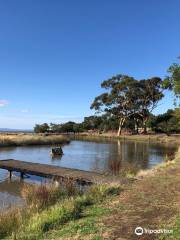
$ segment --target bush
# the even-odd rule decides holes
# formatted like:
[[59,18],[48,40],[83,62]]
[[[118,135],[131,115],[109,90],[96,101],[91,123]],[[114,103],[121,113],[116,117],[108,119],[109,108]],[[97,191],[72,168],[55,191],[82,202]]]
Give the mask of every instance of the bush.
[[86,195],[89,200],[89,202],[94,203],[100,202],[106,198],[106,197],[110,195],[114,195],[119,194],[122,189],[118,186],[99,185],[95,185],[91,187],[90,186],[89,190],[88,190]]
[[68,185],[69,188],[67,190],[65,187],[63,188],[58,187],[53,184],[49,185],[48,184],[34,185],[33,185],[28,184],[24,186],[22,190],[22,195],[26,202],[30,207],[35,209],[40,210],[44,209],[52,205],[68,196],[75,195],[75,191],[73,188],[73,186]]
[[31,240],[39,239],[43,234],[51,229],[54,229],[63,224],[64,224],[69,221],[72,220],[78,219],[81,215],[81,214],[83,207],[87,205],[88,200],[87,198],[83,196],[84,197],[78,197],[75,199],[72,198],[64,201],[53,206],[52,206],[48,209],[44,210],[40,213],[36,213],[30,220],[28,224],[24,225],[21,229],[21,230],[17,235],[17,239],[20,240]]
[[5,211],[2,211],[0,214],[0,239],[3,239],[5,236],[17,231],[18,227],[22,224],[23,214],[23,210],[20,208],[11,208]]
[[0,219],[0,238],[8,236],[8,239],[29,240],[37,240],[42,239],[43,235],[49,230],[58,228],[69,221],[77,219],[81,217],[82,212],[85,207],[102,201],[108,196],[114,194],[119,194],[121,189],[117,186],[95,185],[87,189],[86,193],[81,194],[76,190],[70,181],[67,181],[62,188],[56,187],[53,185],[30,185],[28,184],[23,186],[22,194],[25,199],[27,204],[26,208],[10,210],[5,212]]

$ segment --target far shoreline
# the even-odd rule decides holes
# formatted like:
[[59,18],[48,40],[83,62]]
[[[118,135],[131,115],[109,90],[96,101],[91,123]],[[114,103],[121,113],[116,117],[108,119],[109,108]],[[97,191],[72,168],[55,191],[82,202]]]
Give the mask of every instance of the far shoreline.
[[153,142],[163,143],[176,144],[180,144],[180,134],[173,134],[169,135],[165,134],[161,133],[163,134],[131,134],[133,135],[127,134],[123,134],[119,136],[118,137],[116,133],[92,133],[85,132],[81,133],[75,134],[75,136],[86,137],[84,138],[94,139],[92,138],[100,139],[102,138],[113,139],[138,141]]
[[35,146],[48,145],[54,145],[61,144],[59,145],[67,144],[71,141],[70,140],[67,136],[61,135],[56,135],[42,134],[24,133],[6,133],[2,132],[4,133],[0,133],[0,147],[6,147],[15,146],[13,147],[22,146],[32,146],[37,145]]
[[44,133],[22,132],[0,132],[0,147],[17,146],[30,146],[35,145],[39,146],[44,145],[63,144],[67,144],[71,141],[72,137],[81,137],[87,140],[102,140],[100,139],[116,140],[141,141],[152,143],[173,144],[177,145],[180,144],[180,134],[173,134],[169,135],[165,134],[141,134],[135,135],[131,134],[125,134],[118,136],[117,135],[117,134],[113,132],[99,133],[95,132],[67,133]]

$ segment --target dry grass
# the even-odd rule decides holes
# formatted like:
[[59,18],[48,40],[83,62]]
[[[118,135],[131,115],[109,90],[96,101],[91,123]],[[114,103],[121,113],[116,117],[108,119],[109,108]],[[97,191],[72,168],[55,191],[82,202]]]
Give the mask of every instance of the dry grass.
[[14,208],[9,208],[8,210],[0,212],[0,239],[4,239],[2,238],[10,234],[16,233],[17,229],[20,227],[23,222],[23,219],[25,219],[25,212],[23,208],[13,207]]
[[68,181],[64,186],[56,186],[52,183],[53,184],[43,184],[39,185],[31,184],[24,184],[24,186],[22,189],[21,194],[27,204],[30,208],[38,211],[47,208],[55,203],[64,199],[72,196],[74,197],[80,195],[80,192],[73,182],[69,183]]
[[41,145],[58,144],[62,144],[69,143],[69,139],[68,138],[61,135],[47,135],[47,137],[44,133],[44,135],[36,134],[0,134],[0,146],[4,147],[7,146],[17,146],[36,145]]
[[[102,239],[119,239],[119,235],[123,240],[133,240],[138,239],[134,232],[135,228],[138,226],[148,229],[172,229],[172,223],[179,214],[180,210],[180,159],[178,156],[173,162],[169,162],[156,168],[156,171],[147,171],[146,175],[144,174],[142,179],[137,180],[128,190],[124,191],[121,195],[116,198],[109,204],[109,208],[113,209],[113,214],[102,220],[107,231],[103,233]],[[162,234],[143,234],[140,239],[145,240],[159,239],[159,237],[163,237]],[[172,239],[169,237],[167,236],[167,239]]]
[[71,197],[72,191],[72,186],[68,189],[63,188],[63,189],[58,188],[52,185],[42,185],[38,186],[34,185],[29,185],[25,184],[22,194],[26,201],[27,202],[26,207],[9,209],[1,213],[0,218],[0,239],[9,239],[34,240],[45,239],[44,234],[50,230],[54,230],[59,227],[61,228],[63,224],[67,223],[72,220],[76,220],[81,218],[83,212],[86,207],[91,206],[104,200],[107,196],[116,194],[120,191],[119,187],[107,186],[93,186],[88,189],[84,194],[80,193],[73,194]]
[[172,144],[180,144],[180,134],[169,135],[169,136],[165,134],[149,134],[145,135],[141,134],[137,135],[130,135],[124,134],[118,137],[116,132],[108,132],[106,133],[99,134],[97,133],[82,133],[78,134],[78,136],[82,136],[86,139],[92,140],[90,139],[97,139],[98,141],[98,138],[101,139],[105,138],[114,139],[130,140],[137,141],[156,142]]

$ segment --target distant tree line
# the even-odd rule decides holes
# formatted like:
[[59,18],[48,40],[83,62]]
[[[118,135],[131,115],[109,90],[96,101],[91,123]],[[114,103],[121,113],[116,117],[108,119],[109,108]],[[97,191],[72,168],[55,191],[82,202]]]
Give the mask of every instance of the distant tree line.
[[[101,87],[106,90],[104,93],[96,97],[91,105],[91,109],[95,109],[97,115],[85,117],[83,123],[77,123],[70,121],[63,124],[58,124],[52,123],[48,125],[47,123],[41,124],[36,124],[33,130],[37,133],[51,132],[54,133],[71,133],[69,132],[77,133],[92,130],[101,132],[112,131],[116,131],[119,136],[124,128],[125,129],[133,133],[139,133],[139,129],[141,129],[143,133],[147,133],[147,127],[151,128],[154,132],[171,133],[180,132],[180,114],[178,102],[180,95],[180,64],[174,63],[168,68],[168,75],[163,79],[156,77],[139,80],[129,76],[120,74],[112,77],[102,82]],[[168,110],[166,113],[155,116],[151,113],[157,106],[159,102],[164,96],[164,91],[167,89],[173,91],[175,96],[175,103],[176,109],[174,110]]]
[[[111,131],[117,131],[119,127],[119,123],[118,119],[113,116],[109,116],[105,114],[101,116],[93,116],[85,117],[83,123],[76,123],[71,121],[64,123],[58,124],[52,123],[48,124],[46,123],[40,124],[36,124],[34,128],[34,132],[39,133],[80,133],[90,131],[94,131],[100,133]],[[156,133],[164,133],[168,134],[173,133],[180,133],[180,111],[178,114],[179,109],[174,110],[170,109],[166,113],[155,116],[156,115],[151,114],[146,124],[148,128],[152,131]],[[139,133],[139,129],[143,129],[143,122],[138,122],[138,126],[133,118],[129,118],[124,125],[123,129],[129,132],[134,133]]]

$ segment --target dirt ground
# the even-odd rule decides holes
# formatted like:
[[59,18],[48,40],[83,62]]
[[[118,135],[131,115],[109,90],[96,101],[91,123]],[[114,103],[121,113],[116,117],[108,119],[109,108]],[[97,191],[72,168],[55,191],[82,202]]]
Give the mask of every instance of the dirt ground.
[[104,217],[103,222],[106,230],[103,234],[103,239],[120,240],[132,240],[136,239],[147,240],[160,239],[158,238],[164,239],[162,234],[143,234],[140,236],[135,235],[135,228],[140,227],[148,229],[163,229],[169,227],[168,229],[171,229],[171,224],[173,224],[174,219],[180,212],[180,164],[179,162],[166,167],[160,168],[154,172],[156,173],[151,172],[148,176],[143,177],[138,180],[127,190],[123,192],[113,200],[109,206],[113,211],[111,215]]

